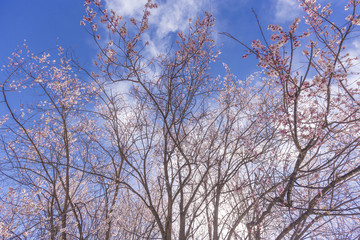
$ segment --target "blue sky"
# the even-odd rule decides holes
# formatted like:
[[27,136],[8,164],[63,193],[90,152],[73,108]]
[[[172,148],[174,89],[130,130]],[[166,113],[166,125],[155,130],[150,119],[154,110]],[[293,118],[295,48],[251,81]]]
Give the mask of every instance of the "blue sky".
[[0,2],[0,25],[3,34],[0,39],[0,63],[2,64],[16,47],[22,44],[25,38],[32,51],[37,52],[56,47],[57,42],[65,47],[71,47],[80,53],[85,57],[91,57],[87,53],[88,47],[90,46],[88,34],[80,27],[79,23],[83,14],[83,5],[82,1],[74,0],[9,0],[4,0]]
[[[48,49],[55,48],[57,43],[64,47],[74,49],[82,63],[91,63],[96,54],[96,48],[90,36],[79,23],[84,15],[83,0],[1,0],[0,5],[0,25],[3,34],[0,39],[0,65],[7,63],[7,58],[16,47],[22,44],[25,38],[29,46],[35,53]],[[296,0],[157,0],[159,8],[154,11],[150,19],[151,27],[154,32],[151,36],[154,44],[154,49],[161,51],[160,47],[170,44],[169,40],[174,32],[182,30],[187,26],[188,18],[193,18],[206,10],[212,11],[216,18],[216,25],[215,32],[228,32],[244,42],[249,44],[251,40],[261,37],[257,25],[256,20],[250,9],[254,8],[265,30],[270,23],[277,23],[287,26],[300,12]],[[256,61],[247,59],[245,62],[241,57],[245,51],[238,43],[221,35],[216,34],[218,45],[221,50],[220,61],[226,62],[235,74],[242,75],[245,70],[248,74],[255,70]],[[138,16],[141,12],[146,0],[102,0],[107,6],[114,9],[125,17]],[[344,0],[332,1],[337,9],[340,5],[343,11]]]
[[[34,52],[38,52],[56,47],[57,42],[65,48],[73,48],[83,63],[95,57],[96,49],[90,37],[79,23],[84,13],[83,0],[1,0],[0,5],[0,25],[3,34],[0,39],[0,64],[2,65],[7,62],[7,58],[16,47],[22,44],[24,39]],[[168,40],[167,36],[173,32],[180,30],[187,24],[187,19],[208,10],[213,12],[217,20],[216,32],[228,32],[248,42],[259,36],[255,19],[251,12],[251,7],[256,10],[265,27],[274,20],[281,23],[285,23],[297,14],[296,5],[297,0],[260,0],[256,1],[244,0],[158,0],[159,7],[153,15],[151,20],[158,33],[154,41],[163,43]],[[239,69],[236,63],[240,60],[244,49],[232,40],[222,36],[218,36],[218,43],[222,50],[221,61],[228,62],[232,69]],[[114,8],[124,16],[135,16],[139,14],[143,5],[146,0],[102,0],[110,7]]]

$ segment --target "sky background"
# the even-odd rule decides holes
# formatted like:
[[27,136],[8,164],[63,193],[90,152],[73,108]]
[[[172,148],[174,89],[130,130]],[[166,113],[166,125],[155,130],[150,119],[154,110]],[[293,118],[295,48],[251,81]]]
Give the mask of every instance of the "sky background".
[[[188,18],[194,18],[206,11],[212,12],[216,17],[215,35],[217,46],[221,49],[220,62],[226,62],[235,74],[242,75],[246,72],[245,76],[256,70],[256,60],[244,60],[240,57],[245,53],[245,49],[233,40],[217,33],[222,32],[228,32],[245,43],[251,43],[252,40],[260,37],[260,33],[254,16],[251,9],[255,10],[260,20],[262,26],[265,30],[268,24],[276,23],[287,26],[301,13],[296,0],[158,0],[158,9],[154,10],[150,19],[150,27],[153,31],[151,35],[154,52],[159,51],[165,46],[170,46],[170,40],[174,33],[180,30],[185,30],[188,25]],[[21,45],[25,39],[31,50],[36,53],[48,49],[55,48],[58,43],[64,48],[70,48],[75,51],[81,63],[85,64],[90,63],[95,59],[97,49],[91,37],[80,24],[85,11],[82,0],[0,0],[0,25],[2,32],[0,39],[0,64],[4,65],[8,62],[7,58],[16,47]],[[127,17],[140,15],[146,0],[102,0],[108,7],[116,10],[120,15]],[[333,8],[343,8],[345,0],[333,1]]]

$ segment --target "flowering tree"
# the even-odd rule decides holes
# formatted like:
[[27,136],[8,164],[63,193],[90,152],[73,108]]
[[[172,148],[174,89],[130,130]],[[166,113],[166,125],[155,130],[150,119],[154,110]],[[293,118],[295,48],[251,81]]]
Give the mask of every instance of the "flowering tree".
[[[33,55],[25,44],[22,49],[14,53],[8,66],[9,76],[2,84],[3,103],[8,112],[6,121],[2,127],[4,134],[2,138],[2,145],[3,149],[1,171],[8,179],[4,180],[11,186],[3,199],[2,224],[1,233],[3,237],[16,236],[21,239],[26,236],[53,239],[60,234],[64,240],[67,234],[76,235],[83,239],[85,230],[92,227],[91,222],[87,222],[87,214],[82,212],[85,205],[91,203],[96,196],[95,192],[89,190],[92,184],[85,172],[95,156],[91,154],[92,145],[87,133],[93,131],[94,127],[90,115],[84,113],[85,106],[93,94],[93,89],[80,81],[78,76],[72,70],[68,60],[64,59],[61,47],[59,47],[59,64],[52,60],[49,53]],[[10,98],[20,100],[17,102],[9,102]],[[27,97],[28,93],[33,95],[32,100]]]
[[[360,82],[352,70],[357,58],[351,56],[351,52],[345,50],[346,44],[359,23],[358,8],[359,1],[350,1],[344,8],[350,13],[346,18],[346,23],[338,26],[331,19],[332,11],[329,4],[323,7],[315,1],[301,1],[299,6],[303,7],[305,22],[308,26],[307,30],[301,34],[296,33],[300,22],[299,18],[295,19],[287,32],[277,25],[270,25],[269,29],[274,32],[270,38],[271,43],[264,37],[263,42],[256,40],[247,48],[249,54],[254,54],[259,60],[259,66],[264,69],[264,73],[278,85],[281,94],[282,104],[277,121],[280,125],[280,131],[281,137],[289,147],[289,154],[283,167],[283,173],[280,177],[282,186],[255,223],[259,224],[275,208],[287,215],[280,231],[276,231],[273,236],[280,240],[288,236],[295,239],[320,236],[325,238],[348,239],[358,238],[359,234],[357,226],[359,210],[358,205],[358,186],[360,166],[357,159],[359,155],[358,117],[359,105],[359,90]],[[300,69],[295,68],[299,50],[306,57],[306,64]]]
[[[2,119],[2,172],[6,183],[11,183],[11,188],[1,190],[0,236],[4,238],[83,239],[311,239],[353,239],[360,236],[358,227],[359,201],[359,91],[360,84],[353,71],[356,60],[345,47],[359,22],[358,2],[350,1],[345,9],[350,12],[341,28],[332,21],[330,5],[322,7],[313,0],[300,1],[307,29],[299,34],[300,19],[296,19],[287,31],[277,25],[270,25],[268,29],[274,33],[268,38],[259,25],[264,40],[255,40],[249,47],[231,35],[225,34],[242,44],[248,52],[243,56],[256,55],[261,71],[244,80],[237,79],[225,63],[225,76],[213,78],[209,67],[218,55],[212,38],[214,19],[210,12],[190,23],[188,32],[178,32],[175,46],[166,53],[151,57],[147,53],[148,43],[145,39],[149,26],[148,19],[155,3],[148,1],[141,18],[124,19],[115,12],[104,8],[99,1],[85,0],[86,15],[81,23],[92,36],[100,49],[95,64],[96,70],[88,71],[64,56],[61,47],[54,63],[48,53],[33,55],[25,48],[14,53],[8,68],[8,78],[2,82],[2,103],[8,113]],[[24,104],[27,92],[38,95],[31,104]],[[20,102],[10,100],[16,95]]]

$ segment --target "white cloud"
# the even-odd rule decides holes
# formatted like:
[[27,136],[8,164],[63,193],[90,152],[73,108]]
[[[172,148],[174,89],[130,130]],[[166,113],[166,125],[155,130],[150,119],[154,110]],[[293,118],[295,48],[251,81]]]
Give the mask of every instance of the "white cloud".
[[130,16],[135,17],[142,14],[142,11],[147,1],[148,0],[105,0],[107,9],[112,9],[118,13],[119,14],[125,17]]
[[[205,0],[168,0],[164,1],[153,1],[158,4],[158,8],[151,11],[150,24],[156,28],[156,34],[160,37],[166,36],[167,34],[179,31],[182,31],[186,29],[188,25],[188,19],[193,18],[209,8],[211,1]],[[142,15],[145,3],[148,1],[146,0],[105,0],[107,8],[115,10],[118,14],[124,17],[138,17]]]
[[[171,34],[181,31],[185,31],[189,25],[188,19],[191,18],[193,19],[202,14],[206,10],[210,9],[212,0],[165,0],[161,1],[152,1],[158,3],[158,8],[151,10],[151,15],[149,19],[149,24],[152,31],[148,32],[144,35],[145,40],[149,42],[149,46],[148,51],[149,55],[155,56],[157,54],[166,51],[172,42],[168,41],[171,37]],[[144,6],[147,0],[105,0],[107,8],[112,9],[125,18],[130,17],[138,18],[142,16]]]
[[349,83],[353,83],[360,82],[359,76],[358,73],[360,73],[360,61],[359,59],[355,59],[353,58],[359,58],[360,54],[360,42],[359,40],[355,40],[350,43],[347,44],[348,48],[346,52],[344,52],[344,54],[347,53],[349,54],[349,57],[354,59],[353,61],[352,60],[353,66],[347,71],[355,73],[348,76],[348,81]]
[[281,22],[285,22],[292,21],[299,15],[300,11],[299,5],[297,0],[276,0],[275,11],[275,20]]
[[160,37],[164,35],[168,34],[172,32],[183,31],[187,28],[188,24],[188,19],[193,18],[198,15],[203,11],[209,7],[206,6],[209,1],[203,0],[168,0],[163,4],[159,4],[159,8],[154,11],[154,15],[151,20],[151,24],[158,24],[157,35]]

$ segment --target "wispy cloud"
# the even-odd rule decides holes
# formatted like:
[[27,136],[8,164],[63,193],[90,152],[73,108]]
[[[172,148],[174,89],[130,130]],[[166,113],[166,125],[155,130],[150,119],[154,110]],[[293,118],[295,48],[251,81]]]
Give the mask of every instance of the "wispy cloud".
[[159,8],[154,12],[154,16],[151,22],[153,24],[158,24],[157,35],[161,37],[162,36],[172,32],[183,31],[187,28],[188,24],[188,19],[193,18],[198,15],[205,10],[208,10],[209,6],[207,6],[210,1],[203,0],[168,0],[163,4],[159,4]]
[[[171,35],[179,31],[185,31],[189,25],[188,18],[194,18],[210,8],[212,1],[206,0],[163,0],[161,1],[155,1],[158,5],[158,9],[152,9],[150,18],[149,19],[149,23],[151,31],[144,35],[145,40],[149,42],[148,53],[153,56],[169,48]],[[106,4],[106,7],[115,10],[120,15],[124,17],[140,17],[143,12],[144,6],[147,0],[105,0]]]
[[106,6],[107,8],[112,9],[121,15],[125,17],[130,16],[134,17],[137,15],[141,15],[145,4],[146,4],[147,0],[105,0]]
[[350,58],[353,58],[353,62],[352,60],[353,65],[349,70],[351,73],[348,77],[349,82],[351,83],[355,83],[360,82],[360,79],[358,74],[360,73],[360,62],[359,58],[360,54],[360,41],[358,40],[353,40],[352,42],[347,44],[348,48],[346,52],[347,53],[348,53]]
[[299,17],[300,9],[297,0],[276,0],[275,7],[275,20],[282,23],[290,21],[293,21],[298,15]]

